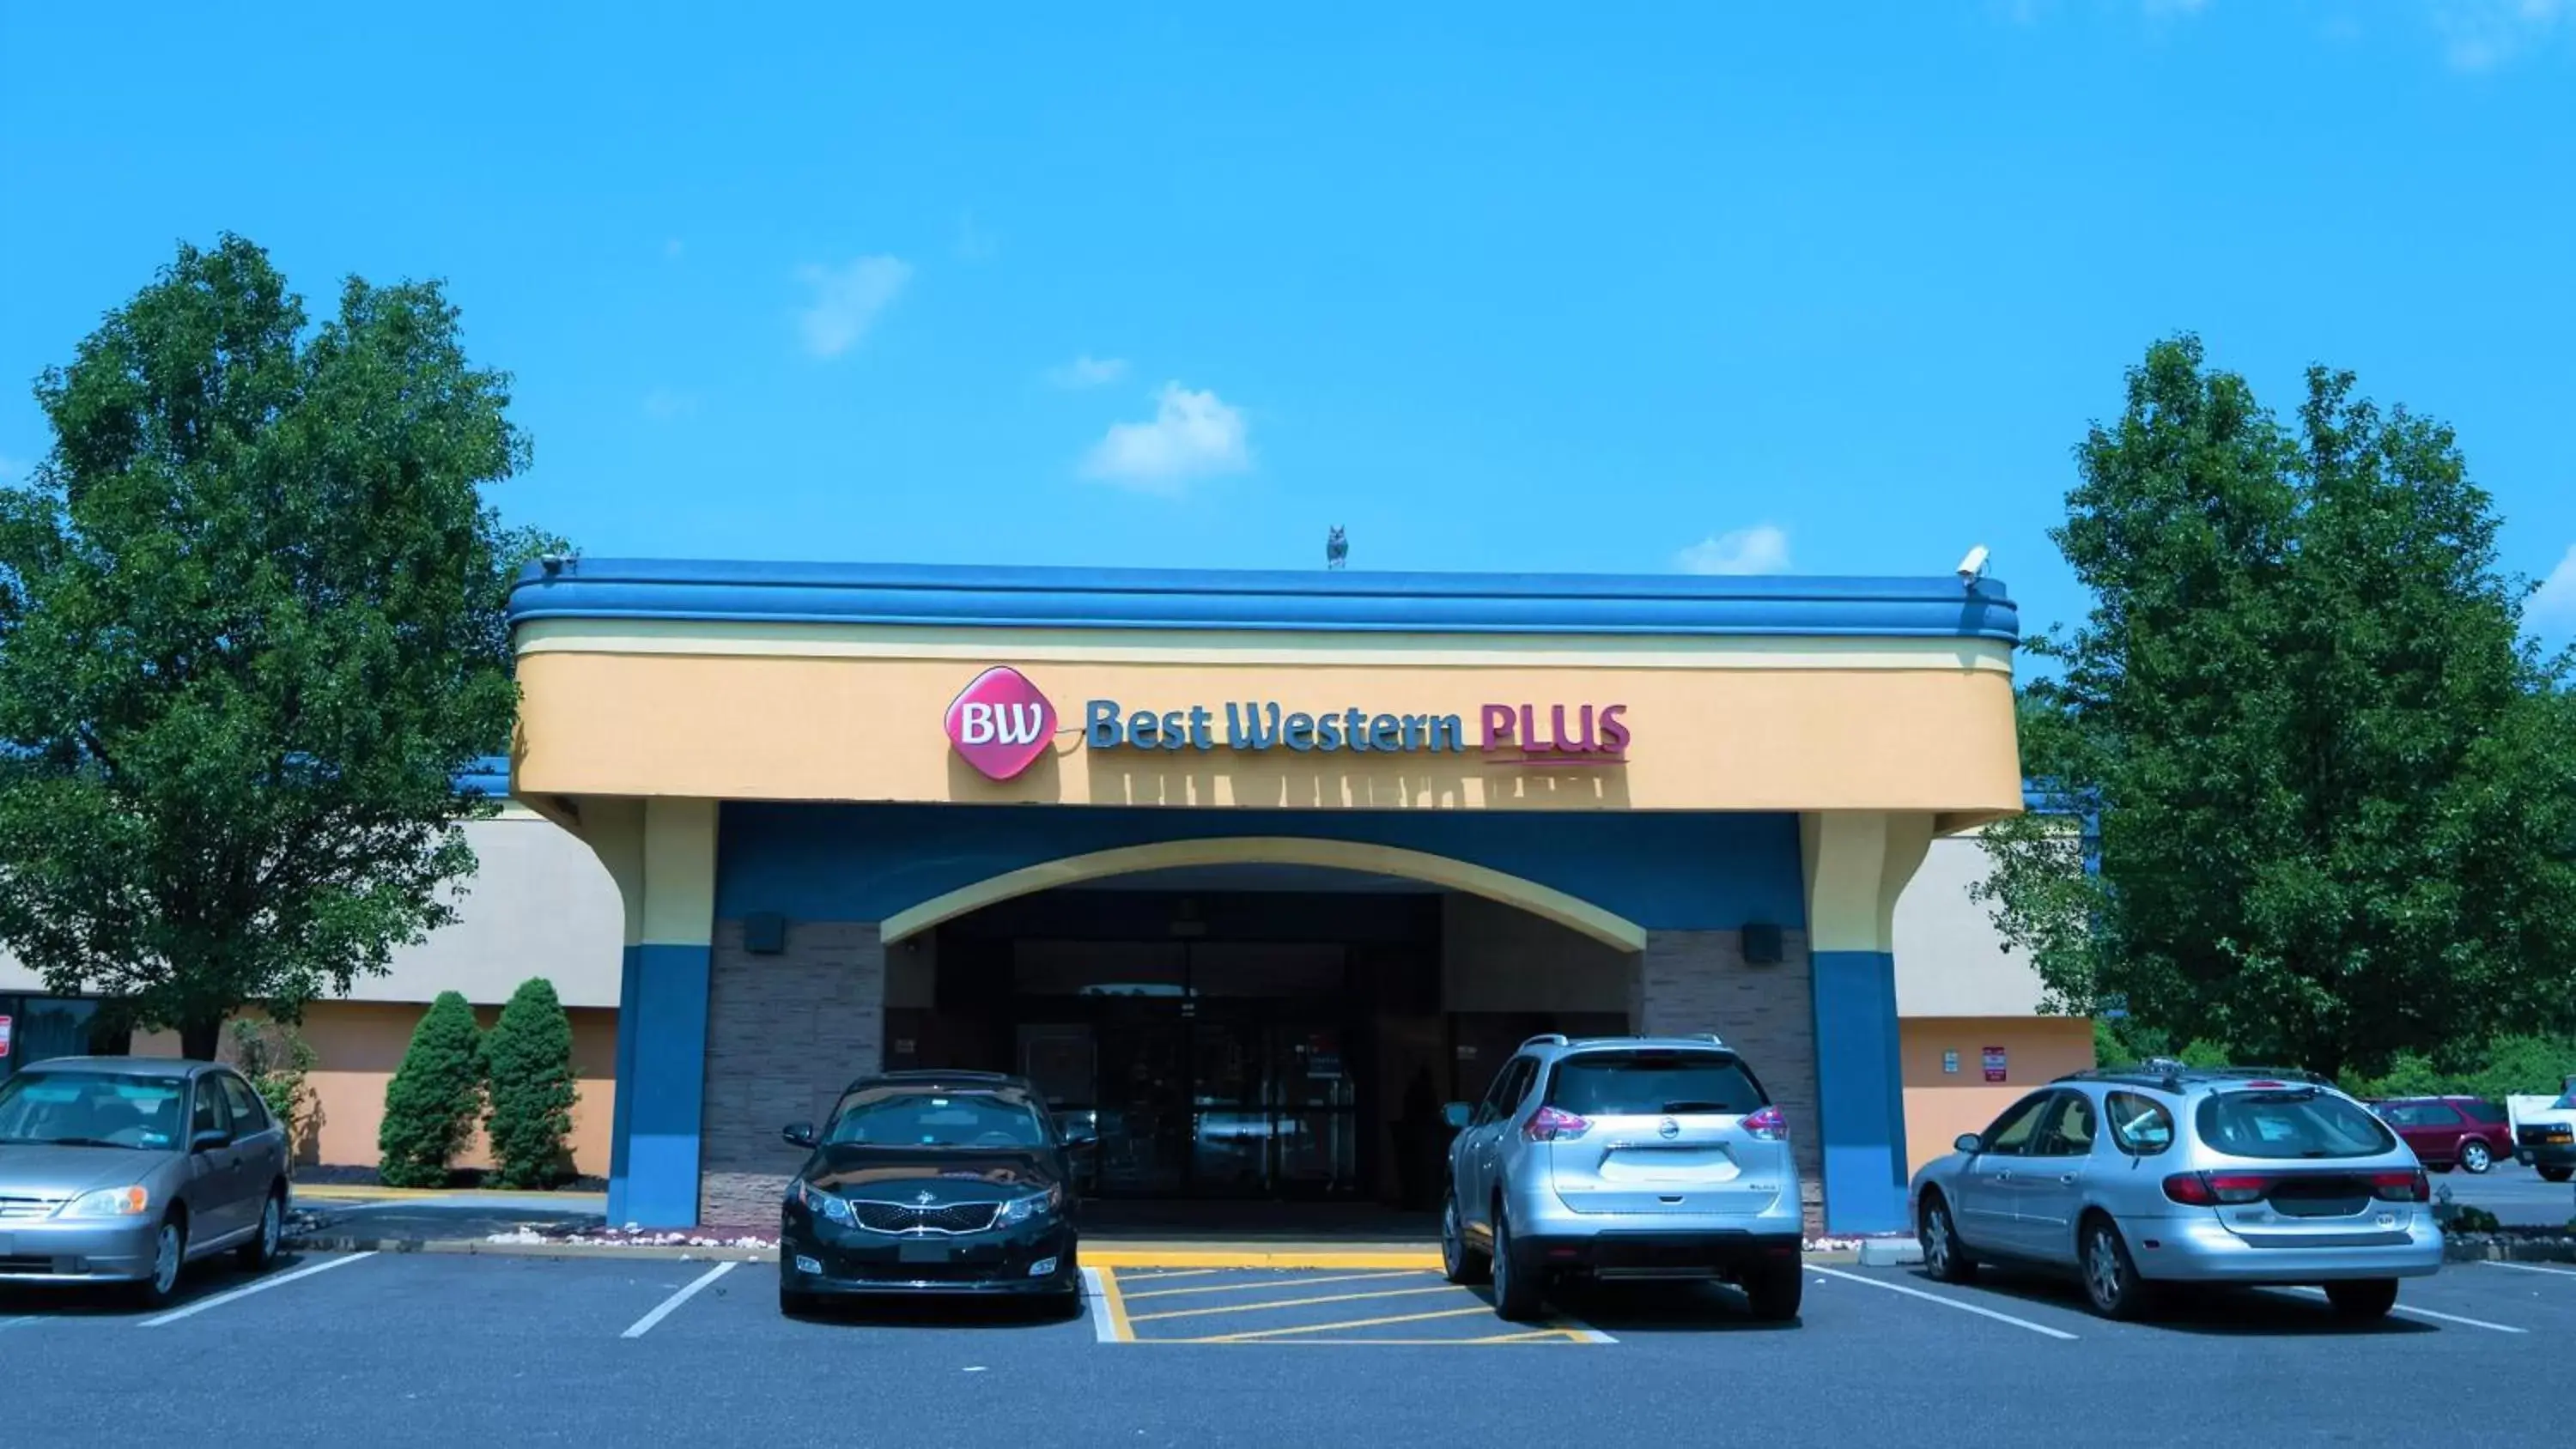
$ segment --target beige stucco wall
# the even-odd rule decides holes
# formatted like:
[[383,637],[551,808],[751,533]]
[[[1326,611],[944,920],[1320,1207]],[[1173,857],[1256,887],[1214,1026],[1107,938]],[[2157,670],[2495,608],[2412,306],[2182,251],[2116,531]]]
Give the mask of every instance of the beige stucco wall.
[[[1909,1168],[1916,1168],[1948,1152],[1959,1134],[1983,1130],[2013,1101],[2059,1076],[2095,1066],[2092,1023],[2082,1018],[1908,1017],[1899,1023]],[[1990,1046],[2005,1049],[2004,1083],[1985,1081],[1982,1052]],[[1943,1071],[1946,1052],[1957,1052],[1958,1072]]]
[[2039,1010],[2042,986],[2025,953],[2007,953],[1988,906],[1970,900],[1969,887],[1985,878],[1990,865],[1976,831],[1933,839],[1923,861],[1897,901],[1893,925],[1898,1004],[1901,1017],[2030,1017]]
[[[514,807],[500,819],[470,822],[463,828],[480,866],[456,900],[460,920],[417,945],[396,950],[388,974],[357,980],[348,1001],[427,1003],[443,990],[459,990],[477,1005],[499,1005],[529,976],[546,976],[567,1007],[615,1007],[620,989],[624,910],[614,883],[591,850],[568,832],[527,810]],[[0,949],[0,992],[44,992],[42,981],[4,949]]]
[[[366,1166],[378,1162],[377,1134],[383,1114],[385,1090],[426,1007],[411,1003],[333,1002],[309,1008],[298,1033],[314,1050],[318,1062],[307,1080],[317,1099],[311,1134],[298,1143],[299,1161],[336,1166]],[[574,1036],[574,1067],[579,1095],[570,1140],[576,1171],[591,1177],[607,1173],[615,1089],[615,1010],[586,1007],[567,1009]],[[137,1055],[175,1057],[181,1051],[175,1033],[138,1034],[133,1045]],[[487,1148],[478,1131],[454,1166],[471,1170],[491,1166]],[[478,1008],[478,1022],[488,1029],[498,1017],[499,1007]]]

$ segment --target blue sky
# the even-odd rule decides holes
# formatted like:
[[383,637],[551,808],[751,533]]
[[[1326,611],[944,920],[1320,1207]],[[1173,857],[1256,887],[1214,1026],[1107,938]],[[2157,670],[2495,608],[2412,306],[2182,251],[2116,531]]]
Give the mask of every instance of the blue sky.
[[2576,0],[1969,0],[1846,5],[1005,6],[949,21],[951,7],[347,6],[5,5],[0,36],[0,468],[22,469],[47,443],[25,385],[187,240],[236,229],[267,245],[307,297],[327,299],[341,274],[446,278],[479,361],[511,370],[537,462],[498,501],[597,554],[1313,567],[1338,522],[1359,568],[1940,573],[1982,541],[2036,623],[2073,617],[2083,602],[2048,542],[2085,422],[2117,409],[2121,372],[2155,336],[2189,328],[2287,410],[2310,360],[2356,368],[2366,392],[2450,419],[2506,516],[2506,566],[2561,581],[2534,622],[2555,639],[2576,632],[2576,365]]

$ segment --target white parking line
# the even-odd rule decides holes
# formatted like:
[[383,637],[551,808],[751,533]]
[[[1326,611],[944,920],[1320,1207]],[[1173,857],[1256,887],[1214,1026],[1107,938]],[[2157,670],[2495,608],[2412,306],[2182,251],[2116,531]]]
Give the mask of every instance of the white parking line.
[[2576,1277],[2576,1269],[2542,1264],[2519,1263],[2494,1260],[2479,1260],[2486,1266],[2558,1277]]
[[1100,1269],[1096,1267],[1082,1267],[1080,1272],[1085,1284],[1086,1310],[1093,1324],[1097,1340],[1103,1343],[1119,1343],[1121,1339],[1108,1307]]
[[2027,1330],[2061,1341],[2074,1341],[2077,1335],[1962,1301],[1876,1278],[1821,1266],[1810,1266],[1807,1271],[1828,1277],[1882,1289],[1962,1311]]
[[308,1265],[285,1273],[263,1278],[239,1288],[191,1303],[183,1307],[142,1321],[138,1326],[148,1328],[161,1326],[297,1280],[342,1267],[375,1255],[371,1250]]
[[693,1296],[738,1265],[734,1260],[720,1263],[677,1291],[625,1330],[621,1336],[628,1339],[640,1338]]
[[[2399,1304],[2391,1310],[2395,1313],[2412,1317],[2473,1327],[2506,1334],[2525,1334],[2526,1329]],[[2322,1300],[2326,1296],[2321,1289],[2295,1287],[2278,1290]]]

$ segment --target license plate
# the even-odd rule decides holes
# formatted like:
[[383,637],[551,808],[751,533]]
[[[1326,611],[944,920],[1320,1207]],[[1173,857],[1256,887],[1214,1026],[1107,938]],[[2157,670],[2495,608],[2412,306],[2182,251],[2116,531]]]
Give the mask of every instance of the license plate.
[[910,1263],[945,1263],[951,1260],[952,1249],[947,1245],[936,1243],[908,1243],[898,1244],[898,1261]]

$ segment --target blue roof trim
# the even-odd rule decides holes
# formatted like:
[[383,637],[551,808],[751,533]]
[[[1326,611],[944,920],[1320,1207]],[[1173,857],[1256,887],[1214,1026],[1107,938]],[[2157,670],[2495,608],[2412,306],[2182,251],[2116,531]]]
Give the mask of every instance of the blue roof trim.
[[495,756],[479,758],[452,776],[454,789],[460,794],[479,794],[495,798],[507,797],[510,791],[510,762],[506,757]]
[[1933,578],[1290,572],[575,559],[553,573],[532,564],[512,592],[508,610],[514,624],[544,619],[637,619],[785,623],[856,623],[945,626],[1639,635],[1735,635],[1977,638],[2017,642],[2018,612],[2001,581]]

